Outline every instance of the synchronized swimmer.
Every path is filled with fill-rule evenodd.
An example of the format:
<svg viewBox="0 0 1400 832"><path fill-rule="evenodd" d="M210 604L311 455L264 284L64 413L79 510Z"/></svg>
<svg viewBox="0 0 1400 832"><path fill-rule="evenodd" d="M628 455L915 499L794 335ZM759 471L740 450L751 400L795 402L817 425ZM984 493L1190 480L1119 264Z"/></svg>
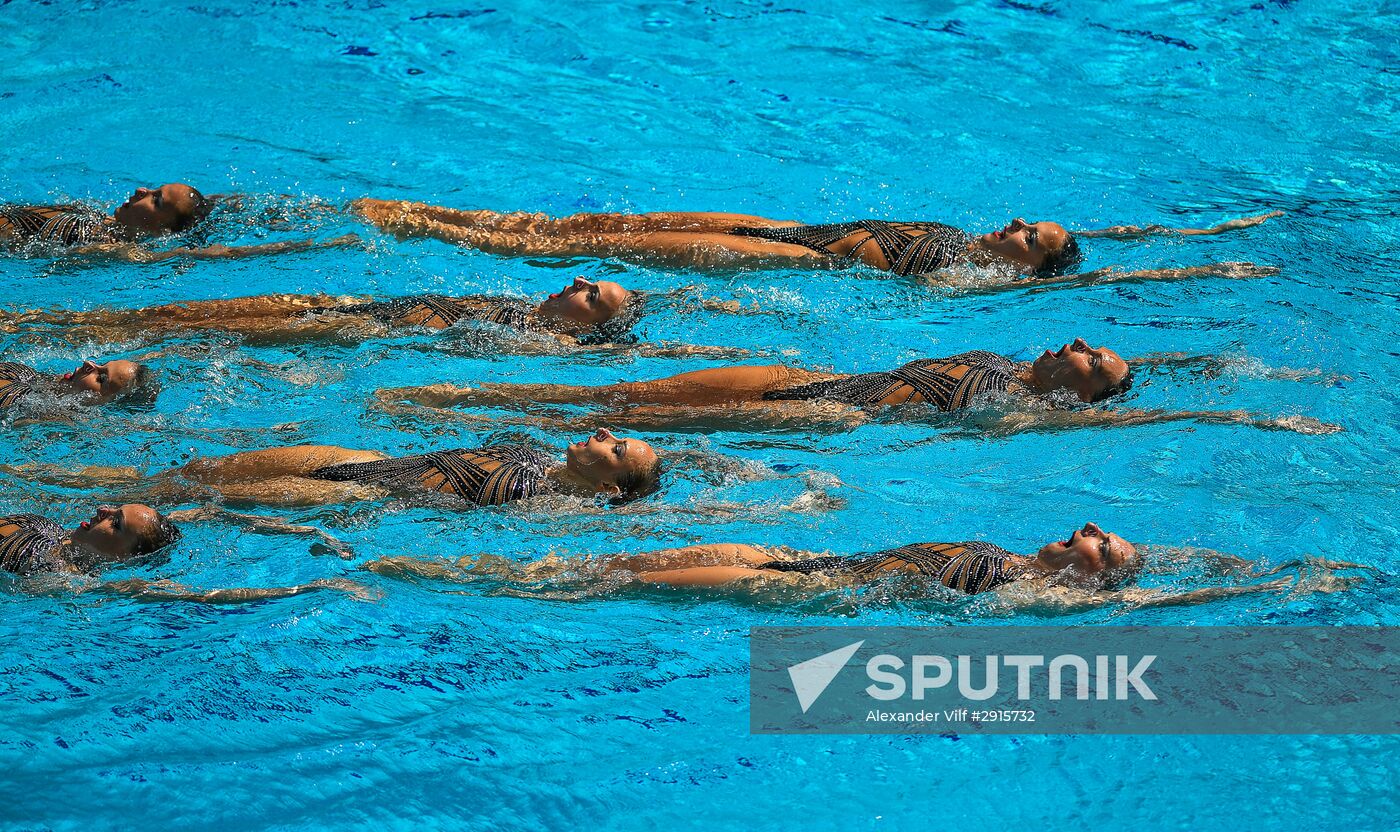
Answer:
<svg viewBox="0 0 1400 832"><path fill-rule="evenodd" d="M198 458L184 465L145 477L133 469L93 467L74 471L57 471L35 466L8 466L0 469L18 476L72 486L139 489L141 493L173 502L218 497L222 502L251 505L294 506L330 504L379 499L396 494L411 495L441 494L472 506L497 506L546 494L559 494L624 502L651 494L660 487L662 463L652 446L636 437L619 437L600 427L593 435L565 446L562 460L531 445L501 445L446 450L395 458L381 452L322 445L306 445L248 451L217 457Z"/></svg>
<svg viewBox="0 0 1400 832"><path fill-rule="evenodd" d="M123 340L144 336L206 330L238 334L251 343L280 343L321 340L364 340L407 328L442 330L464 321L491 323L522 332L543 333L572 344L610 343L624 338L641 313L641 298L618 283L577 278L539 302L485 295L465 296L420 295L381 300L314 295L278 294L219 300L190 301L136 309L102 308L86 312L51 310L0 312L0 328L39 324L60 326L69 338Z"/></svg>
<svg viewBox="0 0 1400 832"><path fill-rule="evenodd" d="M74 398L79 404L101 404L118 400L152 400L159 391L148 366L136 362L118 359L101 363L85 360L74 370L57 376L45 375L26 365L14 362L0 362L0 414L29 400L37 394L49 393Z"/></svg>
<svg viewBox="0 0 1400 832"><path fill-rule="evenodd" d="M1138 547L1090 522L1061 541L1050 541L1032 555L1020 555L984 540L913 543L874 553L846 556L750 544L702 544L664 550L589 558L549 558L523 563L495 556L465 556L451 561L400 556L383 557L364 564L364 570L390 578L460 582L489 581L519 592L572 594L569 588L581 586L590 594L638 586L668 587L691 591L758 593L781 589L775 598L791 602L794 593L806 595L836 589L902 582L897 597L908 600L993 594L1018 607L1035 606L1064 612L1113 604L1137 608L1199 604L1242 595L1273 592L1337 592L1353 586L1359 579L1334 575L1337 570L1367 569L1357 564L1308 558L1267 568L1220 553L1198 551L1187 557L1192 563L1211 562L1213 571L1257 581L1300 566L1298 575L1251 583L1209 586L1179 591L1163 587L1141 588L1133 586L1146 564Z"/></svg>
<svg viewBox="0 0 1400 832"><path fill-rule="evenodd" d="M381 230L403 237L432 238L499 255L541 257L611 257L648 265L689 268L838 268L859 264L901 275L926 275L964 264L999 267L1017 273L1049 277L1063 274L1078 263L1082 255L1075 235L1056 222L1027 222L1018 217L1001 229L975 236L937 222L892 222L872 220L814 225L734 213L672 212L641 214L578 214L558 219L539 214L452 209L423 203L364 198L353 202L350 209ZM1153 234L1208 235L1255 226L1280 212L1233 220L1205 229L1124 226L1077 232L1078 236L1132 238Z"/></svg>
<svg viewBox="0 0 1400 832"><path fill-rule="evenodd" d="M0 204L0 248L19 252L56 253L139 262L156 262L178 257L201 259L239 258L293 252L317 247L350 245L360 241L354 234L319 243L303 240L234 247L219 245L187 245L165 250L152 250L147 244L189 233L208 218L217 202L185 183L169 183L153 188L139 187L109 215L84 204L36 205Z"/></svg>
<svg viewBox="0 0 1400 832"><path fill-rule="evenodd" d="M892 371L849 375L813 371L780 365L722 367L693 371L666 378L593 387L552 384L484 384L474 388L449 384L380 389L376 397L390 409L404 402L436 408L462 406L527 408L537 413L541 404L598 405L615 408L598 418L637 429L731 428L757 426L762 428L805 427L828 422L851 426L883 408L917 404L952 413L1005 395L1042 404L1028 424L1025 418L1012 419L997 429L1045 429L1140 424L1185 420L1247 424L1309 433L1332 432L1338 428L1303 417L1266 418L1239 411L1162 411L1089 409L1064 405L1101 403L1127 392L1133 385L1133 369L1115 351L1077 339L1054 352L1047 350L1031 362L1018 362L989 351L972 351L942 358L919 359Z"/></svg>

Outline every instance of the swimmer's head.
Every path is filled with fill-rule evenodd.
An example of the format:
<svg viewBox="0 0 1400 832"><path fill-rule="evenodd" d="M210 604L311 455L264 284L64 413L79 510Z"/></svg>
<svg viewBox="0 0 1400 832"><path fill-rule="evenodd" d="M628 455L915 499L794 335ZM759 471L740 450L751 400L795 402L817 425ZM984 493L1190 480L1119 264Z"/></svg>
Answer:
<svg viewBox="0 0 1400 832"><path fill-rule="evenodd" d="M180 183L169 183L156 188L138 187L126 201L114 211L113 217L118 223L143 234L154 235L183 232L196 224L207 216L213 207L212 202L193 187Z"/></svg>
<svg viewBox="0 0 1400 832"><path fill-rule="evenodd" d="M620 285L610 281L592 282L580 275L558 292L551 294L539 305L537 311L540 316L558 319L585 326L596 326L609 321L623 312L633 294Z"/></svg>
<svg viewBox="0 0 1400 832"><path fill-rule="evenodd" d="M1067 389L1085 403L1094 403L1126 392L1132 386L1132 372L1127 363L1112 350L1102 347L1091 347L1080 337L1054 352L1047 350L1032 363L1031 372L1035 387L1045 394Z"/></svg>
<svg viewBox="0 0 1400 832"><path fill-rule="evenodd" d="M83 522L69 535L72 542L96 553L108 562L125 562L147 556L176 543L181 537L179 530L171 521L149 506L140 504L128 504L119 506L99 506L91 519Z"/></svg>
<svg viewBox="0 0 1400 832"><path fill-rule="evenodd" d="M97 403L104 403L116 400L152 402L160 389L149 366L126 360L113 360L100 364L86 359L74 370L59 377L61 382L71 390L84 394Z"/></svg>
<svg viewBox="0 0 1400 832"><path fill-rule="evenodd" d="M1029 223L1019 217L1000 230L986 233L979 238L978 243L981 248L1031 271L1039 273L1060 273L1078 262L1080 256L1078 243L1072 235L1059 224L1048 221Z"/></svg>
<svg viewBox="0 0 1400 832"><path fill-rule="evenodd" d="M596 492L623 501L643 497L656 491L660 486L661 465L659 457L649 444L639 439L626 437L619 438L603 427L590 436L566 447L566 468L590 484Z"/></svg>
<svg viewBox="0 0 1400 832"><path fill-rule="evenodd" d="M1050 572L1068 571L1074 577L1086 578L1097 577L1101 583L1118 585L1131 579L1140 564L1139 554L1133 545L1119 536L1105 531L1091 521L1080 529L1073 531L1067 540L1049 543L1040 549L1036 559Z"/></svg>

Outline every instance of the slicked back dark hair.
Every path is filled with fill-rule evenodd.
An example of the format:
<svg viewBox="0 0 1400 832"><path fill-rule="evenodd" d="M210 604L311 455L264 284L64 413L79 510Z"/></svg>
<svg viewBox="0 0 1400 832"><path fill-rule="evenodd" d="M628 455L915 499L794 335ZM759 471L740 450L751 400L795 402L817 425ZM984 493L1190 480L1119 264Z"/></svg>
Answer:
<svg viewBox="0 0 1400 832"><path fill-rule="evenodd" d="M1119 396L1125 394L1130 391L1134 383L1134 375L1131 366L1128 366L1123 378L1117 383L1106 388L1099 393L1090 403L1095 403Z"/></svg>
<svg viewBox="0 0 1400 832"><path fill-rule="evenodd" d="M1048 255L1044 263L1035 272L1037 276L1056 276L1077 268L1082 259L1081 249L1076 238L1070 232L1066 231L1066 238L1062 246L1056 251Z"/></svg>

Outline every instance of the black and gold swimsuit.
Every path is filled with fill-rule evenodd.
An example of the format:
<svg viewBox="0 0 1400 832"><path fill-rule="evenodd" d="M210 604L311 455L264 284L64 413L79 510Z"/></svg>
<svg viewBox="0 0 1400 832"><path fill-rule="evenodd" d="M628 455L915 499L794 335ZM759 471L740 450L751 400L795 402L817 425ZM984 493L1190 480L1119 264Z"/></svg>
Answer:
<svg viewBox="0 0 1400 832"><path fill-rule="evenodd" d="M0 242L13 246L36 242L46 242L68 247L82 245L115 242L116 238L110 217L88 207L79 205L45 206L0 205Z"/></svg>
<svg viewBox="0 0 1400 832"><path fill-rule="evenodd" d="M368 315L390 326L421 326L434 329L444 329L464 320L487 322L523 330L534 328L533 307L523 302L506 298L463 298L435 295L419 296L332 307L315 311L347 314Z"/></svg>
<svg viewBox="0 0 1400 832"><path fill-rule="evenodd" d="M785 227L736 227L729 232L735 235L753 237L802 246L826 255L859 259L863 249L873 243L887 263L886 269L900 275L924 274L946 268L965 259L972 238L960 229L936 222L895 222L868 220L853 222Z"/></svg>
<svg viewBox="0 0 1400 832"><path fill-rule="evenodd" d="M40 374L28 366L12 362L0 362L0 409L12 406L34 390L35 385L40 378Z"/></svg>
<svg viewBox="0 0 1400 832"><path fill-rule="evenodd" d="M969 541L956 543L918 543L869 555L850 557L832 556L793 561L771 561L758 568L807 574L822 572L827 573L848 574L867 579L902 573L931 577L948 587L972 594L983 592L1016 580L1028 574L1020 557L996 545L980 541Z"/></svg>
<svg viewBox="0 0 1400 832"><path fill-rule="evenodd" d="M548 456L526 446L504 445L469 449L458 449L390 459L325 466L310 473L310 478L341 482L352 482L400 488L420 488L456 496L470 503L483 506L494 506L528 498L548 490L549 484L546 473L552 462Z"/></svg>
<svg viewBox="0 0 1400 832"><path fill-rule="evenodd" d="M981 350L963 353L949 357L918 360L892 371L853 375L765 393L762 398L766 400L805 400L828 399L860 407L882 404L929 403L944 411L952 411L966 407L979 396L1004 392L1015 382L1018 365L1004 356Z"/></svg>
<svg viewBox="0 0 1400 832"><path fill-rule="evenodd" d="M22 514L0 517L0 570L20 575L31 575L36 573L60 571L66 564L63 556L65 531L61 527L44 517L32 514Z"/></svg>

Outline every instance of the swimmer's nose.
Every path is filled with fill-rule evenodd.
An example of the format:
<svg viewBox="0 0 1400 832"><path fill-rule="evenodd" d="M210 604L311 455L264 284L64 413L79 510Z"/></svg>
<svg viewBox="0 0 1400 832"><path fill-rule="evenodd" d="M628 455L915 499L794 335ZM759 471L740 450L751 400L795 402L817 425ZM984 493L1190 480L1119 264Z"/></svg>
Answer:
<svg viewBox="0 0 1400 832"><path fill-rule="evenodd" d="M109 505L101 505L97 507L95 515L95 522L99 522L115 515L118 511L117 507Z"/></svg>
<svg viewBox="0 0 1400 832"><path fill-rule="evenodd" d="M1081 338L1076 338L1071 347L1076 351L1088 351L1090 348L1086 341Z"/></svg>
<svg viewBox="0 0 1400 832"><path fill-rule="evenodd" d="M1023 218L1017 217L1011 221L1011 230L1019 230L1028 226L1026 222Z"/></svg>
<svg viewBox="0 0 1400 832"><path fill-rule="evenodd" d="M98 369L98 365L91 360L84 360L71 376L75 378L85 376L94 372Z"/></svg>
<svg viewBox="0 0 1400 832"><path fill-rule="evenodd" d="M1093 522L1087 522L1083 530L1085 534L1094 534L1102 537L1104 534L1103 530Z"/></svg>
<svg viewBox="0 0 1400 832"><path fill-rule="evenodd" d="M599 428L595 433L595 438L599 441L615 441L616 437L606 428Z"/></svg>

